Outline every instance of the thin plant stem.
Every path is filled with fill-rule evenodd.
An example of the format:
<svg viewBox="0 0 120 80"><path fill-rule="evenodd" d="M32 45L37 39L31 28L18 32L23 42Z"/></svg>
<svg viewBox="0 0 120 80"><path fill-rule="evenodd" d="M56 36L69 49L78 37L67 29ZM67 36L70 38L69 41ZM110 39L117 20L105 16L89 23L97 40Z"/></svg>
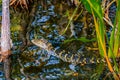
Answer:
<svg viewBox="0 0 120 80"><path fill-rule="evenodd" d="M77 7L73 13L65 29L63 33L62 34L62 35L65 34L65 33L67 30L70 24L73 19L73 18L77 11L79 7L80 3L79 3Z"/></svg>
<svg viewBox="0 0 120 80"><path fill-rule="evenodd" d="M104 52L104 55L106 59L108 65L108 69L109 68L111 72L115 72L114 71L109 60L106 52L106 48L103 43L101 38L100 35L98 27L98 24L93 12L92 10L92 12L93 16L96 29L97 34L98 36L99 41L100 39L100 43Z"/></svg>

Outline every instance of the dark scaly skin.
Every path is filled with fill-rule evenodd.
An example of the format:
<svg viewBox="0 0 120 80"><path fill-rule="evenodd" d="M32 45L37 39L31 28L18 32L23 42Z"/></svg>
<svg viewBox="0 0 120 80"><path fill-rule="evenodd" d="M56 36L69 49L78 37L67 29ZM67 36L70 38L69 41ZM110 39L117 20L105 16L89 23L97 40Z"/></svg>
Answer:
<svg viewBox="0 0 120 80"><path fill-rule="evenodd" d="M78 63L83 64L87 64L96 63L105 62L104 59L100 58L96 58L92 57L94 58L88 58L90 57L86 58L85 57L78 54L73 54L69 52L64 51L66 50L62 50L59 48L54 48L51 43L46 40L42 38L43 39L34 39L33 38L32 43L41 48L45 49L48 53L49 54L57 57L61 59L66 62L69 62L75 64L80 64Z"/></svg>

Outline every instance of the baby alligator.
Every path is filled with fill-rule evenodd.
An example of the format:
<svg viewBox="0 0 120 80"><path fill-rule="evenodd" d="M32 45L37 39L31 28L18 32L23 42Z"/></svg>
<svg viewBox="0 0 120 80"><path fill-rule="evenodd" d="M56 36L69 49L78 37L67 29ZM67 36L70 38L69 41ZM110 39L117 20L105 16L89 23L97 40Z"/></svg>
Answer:
<svg viewBox="0 0 120 80"><path fill-rule="evenodd" d="M52 46L52 44L45 39L41 38L43 39L34 39L33 38L32 43L41 48L45 49L48 53L49 54L55 56L59 58L65 62L69 62L76 65L79 64L89 64L96 63L105 62L105 60L101 58L94 58L96 57L88 58L90 57L86 58L83 56L79 54L73 54L69 52L64 51L66 50L61 50L59 47L55 48Z"/></svg>

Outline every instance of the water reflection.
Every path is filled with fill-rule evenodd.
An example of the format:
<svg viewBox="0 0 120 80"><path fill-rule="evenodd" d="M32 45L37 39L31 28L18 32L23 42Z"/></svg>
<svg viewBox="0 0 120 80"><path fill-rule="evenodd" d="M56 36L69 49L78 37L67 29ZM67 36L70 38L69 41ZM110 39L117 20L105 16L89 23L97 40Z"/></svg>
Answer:
<svg viewBox="0 0 120 80"><path fill-rule="evenodd" d="M1 80L5 80L4 76L3 67L3 63L0 63L0 78Z"/></svg>
<svg viewBox="0 0 120 80"><path fill-rule="evenodd" d="M54 4L49 0L47 0L47 6L48 8L43 7L39 5L36 12L33 20L30 24L26 25L25 23L29 23L30 22L25 14L20 13L16 13L12 14L12 15L16 16L15 20L13 18L13 24L15 24L14 21L17 21L21 20L21 22L16 24L20 26L18 27L22 27L22 30L17 31L15 30L11 32L14 44L13 48L12 65L12 78L15 80L65 80L101 80L105 77L108 72L106 65L104 63L98 64L90 64L84 65L77 64L79 65L73 65L70 63L65 62L58 58L54 56L48 55L48 54L45 50L41 49L34 45L30 42L29 44L26 44L27 40L31 41L31 40L35 38L39 38L43 37L53 44L54 47L59 46L67 51L71 51L71 54L78 53L80 53L80 55L85 55L90 58L93 57L99 57L98 50L94 51L92 48L95 47L96 49L97 45L97 44L95 40L90 42L90 39L95 38L95 32L94 28L93 19L90 14L86 11L84 10L82 4L79 8L77 15L82 11L79 10L83 10L83 13L75 20L74 18L71 23L71 24L64 35L62 35L70 19L71 14L73 13L75 8L68 7L70 6L65 4L68 4L66 3ZM0 64L0 79L3 80L4 72L3 74L2 64ZM85 39L81 40L77 40L75 39L80 39L82 37ZM89 46L92 50L87 50ZM111 79L111 77L107 77L106 79ZM64 43L65 40L69 42ZM26 39L26 37L30 38L30 39ZM17 14L21 14L21 16L19 15ZM87 38L88 42L86 40ZM28 34L27 36L25 35Z"/></svg>
<svg viewBox="0 0 120 80"><path fill-rule="evenodd" d="M98 74L99 71L96 70L101 70L102 73L102 70L104 70L105 67L103 67L105 65L97 64L92 64L84 65L82 66L78 64L79 65L74 66L75 68L75 70L70 69L71 63L67 63L54 56L52 56L48 55L46 51L35 46L34 45L32 49L32 47L28 47L28 49L25 49L29 51L24 51L20 57L21 61L21 63L15 63L13 63L17 65L15 66L14 64L14 69L18 68L17 69L17 70L12 74L17 75L15 74L19 72L15 72L21 69L20 64L22 64L23 67L24 65L24 72L25 74L31 76L28 78L32 79L30 77L36 78L35 79L35 80L39 79L44 80L67 80L65 79L74 80L87 79L91 79L95 78L96 79L100 77L99 75L98 77L99 72ZM19 73L19 77L20 75L22 79L23 77L23 80L26 80L24 75L20 72ZM100 69L102 67L103 69ZM16 67L18 67L19 65L19 68Z"/></svg>

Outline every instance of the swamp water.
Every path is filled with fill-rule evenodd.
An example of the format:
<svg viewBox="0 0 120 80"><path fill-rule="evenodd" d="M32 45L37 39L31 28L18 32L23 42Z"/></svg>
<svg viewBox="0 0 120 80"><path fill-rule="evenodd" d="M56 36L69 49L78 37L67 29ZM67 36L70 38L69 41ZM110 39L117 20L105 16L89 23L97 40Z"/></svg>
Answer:
<svg viewBox="0 0 120 80"><path fill-rule="evenodd" d="M34 18L30 16L26 16L26 13L14 13L14 11L10 11L14 14L11 15L11 33L13 42L13 46L12 53L13 51L12 60L12 70L11 75L14 80L104 80L113 80L112 76L113 75L109 73L108 67L107 69L106 63L94 64L79 64L75 66L74 70L70 69L72 68L71 63L69 63L65 62L54 56L48 56L47 52L31 43L31 40L36 38L44 38L48 40L52 43L54 47L59 46L67 51L71 51L71 54L75 54L77 53L81 55L85 55L85 57L90 57L88 58L96 57L100 57L99 52L97 48L96 34L95 33L93 19L89 13L82 7L84 6L79 6L78 10L71 21L70 20L70 19L75 9L65 3L55 4L48 0L47 1L47 5L43 7L43 6L40 5L36 7L36 11L34 15ZM0 65L0 80L4 80L4 75L2 67L2 62ZM67 25L69 25L68 29ZM70 21L70 24L68 24L69 22ZM32 21L29 20L32 19Z"/></svg>

